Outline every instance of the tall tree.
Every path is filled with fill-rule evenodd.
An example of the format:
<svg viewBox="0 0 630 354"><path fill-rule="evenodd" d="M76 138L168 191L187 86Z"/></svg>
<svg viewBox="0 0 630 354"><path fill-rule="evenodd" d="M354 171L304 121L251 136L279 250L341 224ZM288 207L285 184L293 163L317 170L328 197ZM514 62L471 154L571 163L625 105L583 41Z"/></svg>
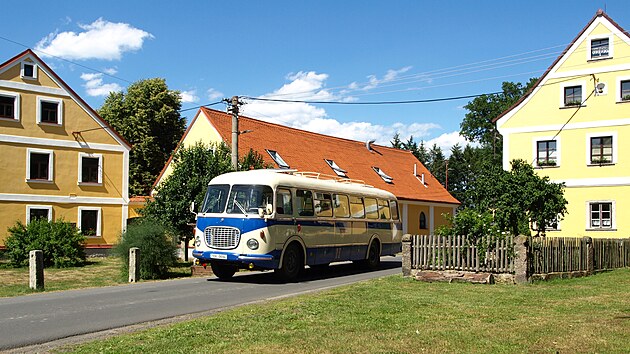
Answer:
<svg viewBox="0 0 630 354"><path fill-rule="evenodd" d="M431 148L428 153L428 161L425 165L437 180L444 186L446 182L446 160L444 155L441 149L437 144L433 144Z"/></svg>
<svg viewBox="0 0 630 354"><path fill-rule="evenodd" d="M398 133L397 132L394 136L392 141L390 141L392 147L399 149L403 149L403 143L400 138L400 134Z"/></svg>
<svg viewBox="0 0 630 354"><path fill-rule="evenodd" d="M131 195L148 195L157 176L185 131L186 119L179 114L181 106L181 100L179 91L169 90L164 79L155 78L135 82L128 87L126 93L120 92L110 93L99 111L100 116L104 119L132 145L129 170L130 177L129 190Z"/></svg>

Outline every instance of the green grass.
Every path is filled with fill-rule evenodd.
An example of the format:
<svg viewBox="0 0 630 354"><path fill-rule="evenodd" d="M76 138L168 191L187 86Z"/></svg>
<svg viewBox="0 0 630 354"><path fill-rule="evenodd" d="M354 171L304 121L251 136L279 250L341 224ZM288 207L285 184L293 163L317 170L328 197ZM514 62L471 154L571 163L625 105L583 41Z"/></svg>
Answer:
<svg viewBox="0 0 630 354"><path fill-rule="evenodd" d="M238 308L209 317L101 340L61 350L81 353L135 353L139 352L186 353L463 353L577 353L628 353L630 349L630 269L623 269L586 278L553 281L522 286L422 283L394 276L314 294Z"/></svg>
<svg viewBox="0 0 630 354"><path fill-rule="evenodd" d="M121 273L121 259L114 257L97 257L93 258L88 258L87 264L82 267L60 268L61 269L49 268L44 269L45 291L53 291L92 287L98 287L122 284L127 282L127 277ZM29 288L29 271L28 267L14 268L10 266L5 261L0 263L0 297L5 297L23 295L37 292ZM180 263L171 269L168 275L170 278L174 278L190 276L190 263Z"/></svg>

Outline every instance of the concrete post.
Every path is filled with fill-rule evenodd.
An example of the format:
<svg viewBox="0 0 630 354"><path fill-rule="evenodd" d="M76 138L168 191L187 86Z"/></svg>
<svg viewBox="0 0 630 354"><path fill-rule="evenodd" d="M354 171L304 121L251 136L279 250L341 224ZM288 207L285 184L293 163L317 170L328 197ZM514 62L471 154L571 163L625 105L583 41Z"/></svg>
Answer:
<svg viewBox="0 0 630 354"><path fill-rule="evenodd" d="M402 236L402 270L403 276L411 276L411 268L412 262L411 258L412 254L412 237L409 233Z"/></svg>
<svg viewBox="0 0 630 354"><path fill-rule="evenodd" d="M526 236L520 235L515 238L514 242L515 242L514 248L515 256L514 262L515 274L515 281L517 284L529 282L529 278L528 269L529 269L527 249L528 244L528 237Z"/></svg>
<svg viewBox="0 0 630 354"><path fill-rule="evenodd" d="M582 238L586 241L587 245L587 274L590 275L594 273L594 251L592 239L591 237L586 236Z"/></svg>
<svg viewBox="0 0 630 354"><path fill-rule="evenodd" d="M43 258L43 254L42 250L33 250L29 252L29 288L37 290L44 290L44 273Z"/></svg>
<svg viewBox="0 0 630 354"><path fill-rule="evenodd" d="M136 247L129 248L129 282L134 283L138 281L140 277L140 263L139 265L140 257L140 249Z"/></svg>

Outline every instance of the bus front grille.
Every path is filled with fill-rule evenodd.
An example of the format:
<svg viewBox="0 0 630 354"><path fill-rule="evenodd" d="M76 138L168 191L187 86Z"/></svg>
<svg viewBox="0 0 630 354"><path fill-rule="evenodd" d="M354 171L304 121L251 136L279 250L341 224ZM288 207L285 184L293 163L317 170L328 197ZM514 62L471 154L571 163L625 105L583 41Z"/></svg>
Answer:
<svg viewBox="0 0 630 354"><path fill-rule="evenodd" d="M206 244L210 247L220 249L232 249L237 247L239 243L240 239L240 230L236 228L230 227L215 226L211 226L206 228L204 232L205 236Z"/></svg>

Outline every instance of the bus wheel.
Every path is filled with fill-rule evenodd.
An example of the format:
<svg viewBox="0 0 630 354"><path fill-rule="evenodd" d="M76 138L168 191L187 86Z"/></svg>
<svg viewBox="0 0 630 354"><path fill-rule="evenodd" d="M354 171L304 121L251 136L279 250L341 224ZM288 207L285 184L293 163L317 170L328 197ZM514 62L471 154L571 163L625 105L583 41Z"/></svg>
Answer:
<svg viewBox="0 0 630 354"><path fill-rule="evenodd" d="M378 268L380 264L380 255L379 244L377 241L373 241L370 245L370 247L368 252L368 256L364 263L366 267L373 270L374 269Z"/></svg>
<svg viewBox="0 0 630 354"><path fill-rule="evenodd" d="M295 244L291 244L285 251L280 269L275 269L274 272L282 279L286 281L290 281L295 279L303 268L303 256L300 247Z"/></svg>
<svg viewBox="0 0 630 354"><path fill-rule="evenodd" d="M232 278L233 276L236 272L238 270L236 266L216 263L212 261L211 266L213 272L218 278L222 280L226 280Z"/></svg>

